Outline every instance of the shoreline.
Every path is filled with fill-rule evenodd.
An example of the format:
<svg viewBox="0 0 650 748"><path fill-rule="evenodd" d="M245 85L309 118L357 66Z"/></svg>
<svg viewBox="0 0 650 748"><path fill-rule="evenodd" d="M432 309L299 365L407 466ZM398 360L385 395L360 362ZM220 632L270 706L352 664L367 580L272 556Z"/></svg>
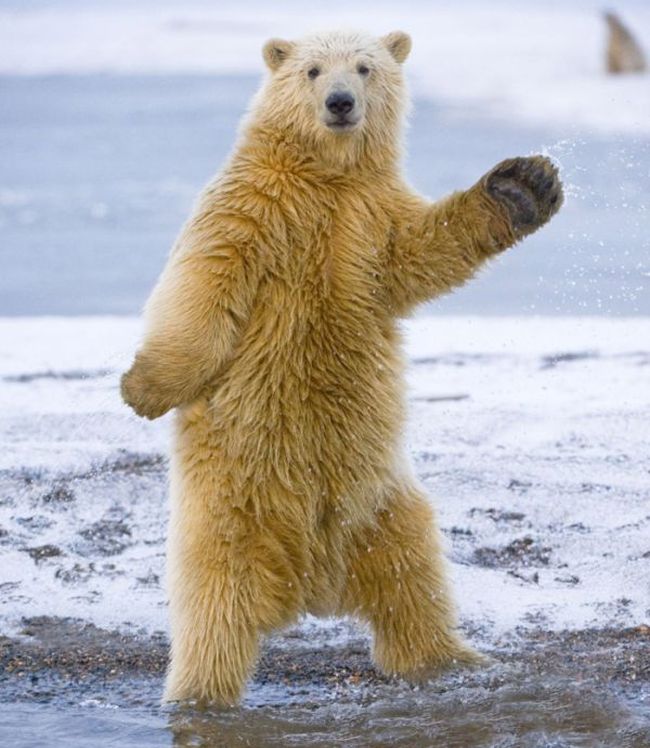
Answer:
<svg viewBox="0 0 650 748"><path fill-rule="evenodd" d="M517 734L520 745L542 745L531 741L542 724L547 738L566 735L628 748L642 748L650 738L650 627L552 632L543 629L523 630L486 645L491 663L478 669L451 671L417 685L378 673L370 662L367 639L357 638L336 646L305 641L297 648L283 634L267 642L241 707L226 708L159 704L167 656L167 641L163 635L148 637L119 633L71 619L42 617L26 620L19 637L0 637L0 682L4 704L19 710L32 704L42 712L52 707L71 717L103 711L103 720L147 719L174 735L174 745L192 745L176 741L177 734L203 735L207 741L247 735L251 745L284 745L284 733L271 737L267 726L281 715L292 731L314 733L306 745L332 745L335 736L355 729L359 713L384 714L373 734L373 745L410 745L384 735L400 733L400 725L410 724L405 740L416 739L418 745L475 746L491 744L482 741ZM363 745L369 734L350 745Z"/></svg>

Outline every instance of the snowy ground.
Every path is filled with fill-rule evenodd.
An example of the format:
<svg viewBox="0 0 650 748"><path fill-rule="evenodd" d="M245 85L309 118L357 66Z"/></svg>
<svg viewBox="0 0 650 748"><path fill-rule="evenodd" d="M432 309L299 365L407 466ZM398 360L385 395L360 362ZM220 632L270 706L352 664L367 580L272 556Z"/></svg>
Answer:
<svg viewBox="0 0 650 748"><path fill-rule="evenodd" d="M646 450L650 412L650 321L646 318L626 319L425 317L405 324L409 366L410 417L407 442L416 470L439 509L463 623L477 636L489 638L524 627L556 629L638 625L650 615L650 461ZM138 336L139 322L128 318L33 318L0 320L0 622L2 632L13 631L22 618L35 615L72 616L109 628L142 628L149 633L166 628L163 584L166 513L165 472L169 420L151 423L136 419L120 401L116 384ZM308 619L303 632L317 628L325 639L342 635L336 622L321 624Z"/></svg>

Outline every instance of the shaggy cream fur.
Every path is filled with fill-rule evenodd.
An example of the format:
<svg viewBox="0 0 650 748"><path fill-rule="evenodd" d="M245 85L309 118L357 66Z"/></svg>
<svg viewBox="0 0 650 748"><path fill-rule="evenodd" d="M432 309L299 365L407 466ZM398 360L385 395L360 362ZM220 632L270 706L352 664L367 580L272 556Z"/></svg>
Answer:
<svg viewBox="0 0 650 748"><path fill-rule="evenodd" d="M457 634L435 519L429 502L406 466L402 441L405 413L398 320L422 302L466 282L483 262L545 222L560 205L561 191L554 167L542 157L505 161L473 187L434 205L411 192L399 171L401 127L406 101L401 65L410 50L410 37L398 31L379 40L358 34L331 33L296 42L271 40L263 51L271 74L255 101L236 148L223 172L206 190L174 248L146 309L146 339L122 385L123 398L140 414L151 419L177 408L171 474L171 513L168 567L172 645L165 698L237 702L257 659L259 635L295 622L302 613L355 615L369 622L374 632L374 659L383 671L419 677L456 663L473 663L479 656ZM328 101L333 92L353 98L352 110L333 117Z"/></svg>

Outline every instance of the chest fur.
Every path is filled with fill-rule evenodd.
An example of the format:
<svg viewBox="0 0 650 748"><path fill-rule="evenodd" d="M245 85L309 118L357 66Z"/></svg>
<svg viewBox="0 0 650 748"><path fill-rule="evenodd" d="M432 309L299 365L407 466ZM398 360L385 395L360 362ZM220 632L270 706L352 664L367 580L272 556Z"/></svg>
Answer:
<svg viewBox="0 0 650 748"><path fill-rule="evenodd" d="M380 293L386 247L390 230L389 219L381 210L372 192L350 188L339 188L334 196L330 193L321 200L315 199L310 206L298 206L297 210L300 220L291 222L287 245L282 248L282 271L293 294L301 295L309 294L315 297L341 303L346 301L369 302Z"/></svg>

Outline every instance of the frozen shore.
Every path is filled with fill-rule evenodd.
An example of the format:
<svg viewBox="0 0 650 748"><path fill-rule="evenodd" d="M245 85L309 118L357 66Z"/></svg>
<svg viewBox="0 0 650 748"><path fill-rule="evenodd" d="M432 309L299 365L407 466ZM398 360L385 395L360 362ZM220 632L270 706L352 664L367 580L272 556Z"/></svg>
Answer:
<svg viewBox="0 0 650 748"><path fill-rule="evenodd" d="M650 606L650 462L647 452L647 425L650 419L650 323L649 319L422 317L405 323L410 412L406 443L417 473L437 507L444 532L462 621L478 636L489 637L524 626L557 629L637 625L647 620ZM9 631L28 615L72 616L109 628L164 630L166 617L163 588L168 418L152 423L139 420L120 402L117 390L118 375L127 365L140 329L136 318L33 318L0 320L0 630ZM347 634L337 625L307 619L302 626L333 637Z"/></svg>

